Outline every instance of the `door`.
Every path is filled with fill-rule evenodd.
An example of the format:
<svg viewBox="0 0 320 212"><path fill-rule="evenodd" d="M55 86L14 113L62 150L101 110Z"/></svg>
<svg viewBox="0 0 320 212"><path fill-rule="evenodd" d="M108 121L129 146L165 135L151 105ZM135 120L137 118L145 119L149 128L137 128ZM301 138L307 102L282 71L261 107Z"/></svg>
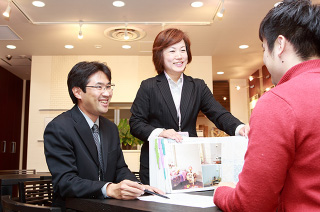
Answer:
<svg viewBox="0 0 320 212"><path fill-rule="evenodd" d="M20 144L21 130L22 104L23 80L6 70L0 67L0 94L1 98L0 109L0 149L0 170L19 169Z"/></svg>

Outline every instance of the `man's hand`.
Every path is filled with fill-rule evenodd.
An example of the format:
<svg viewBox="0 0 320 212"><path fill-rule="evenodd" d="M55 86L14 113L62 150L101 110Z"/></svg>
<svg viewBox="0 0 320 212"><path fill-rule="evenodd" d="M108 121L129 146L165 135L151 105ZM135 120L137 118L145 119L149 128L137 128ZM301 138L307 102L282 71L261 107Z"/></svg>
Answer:
<svg viewBox="0 0 320 212"><path fill-rule="evenodd" d="M165 193L161 190L157 188L147 185L143 185L145 189L150 190L148 191L152 191L159 194L165 195Z"/></svg>
<svg viewBox="0 0 320 212"><path fill-rule="evenodd" d="M124 180L117 184L110 183L107 187L107 196L110 197L117 199L128 200L136 199L138 197L144 194L144 190L147 189L150 191L152 191L160 194L164 194L164 192L159 189L152 187L148 185L143 185L133 181L128 180Z"/></svg>
<svg viewBox="0 0 320 212"><path fill-rule="evenodd" d="M110 197L117 199L130 200L135 199L143 194L144 194L144 186L132 181L128 180L124 180L117 184L114 184L112 183L108 185L106 189L107 191L107 196Z"/></svg>
<svg viewBox="0 0 320 212"><path fill-rule="evenodd" d="M236 186L237 185L232 182L220 182L214 191L214 194L212 195L214 195L218 187L225 186L232 187L230 188L235 188Z"/></svg>
<svg viewBox="0 0 320 212"><path fill-rule="evenodd" d="M159 137L169 138L175 140L177 142L182 142L182 138L183 139L181 135L177 133L174 129L170 129L162 131L159 135Z"/></svg>

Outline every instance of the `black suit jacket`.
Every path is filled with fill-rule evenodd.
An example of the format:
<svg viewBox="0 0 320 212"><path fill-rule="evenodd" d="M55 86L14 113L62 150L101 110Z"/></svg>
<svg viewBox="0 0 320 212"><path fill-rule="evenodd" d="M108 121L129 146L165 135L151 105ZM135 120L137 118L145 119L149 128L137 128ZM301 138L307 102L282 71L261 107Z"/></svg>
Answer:
<svg viewBox="0 0 320 212"><path fill-rule="evenodd" d="M131 134L143 141L144 141L141 151L140 164L145 167L149 167L149 144L147 140L152 131L156 128L161 128L179 130L179 126L176 109L167 79L164 73L161 74L143 81L142 82L132 106L131 111L132 115L130 119L130 124ZM217 127L230 135L234 135L236 127L243 123L236 118L219 103L214 98L212 93L203 80L199 79L195 79L189 76L183 75L184 78L182 91L180 108L181 116L181 132L188 131L190 137L196 137L196 122L199 111L202 111Z"/></svg>
<svg viewBox="0 0 320 212"><path fill-rule="evenodd" d="M100 116L99 121L100 139L102 147L102 151L104 164L104 170L103 168L104 177L103 181L99 181L99 163L97 150L91 130L85 118L76 105L70 110L63 113L51 121L47 126L44 133L44 142L45 154L48 167L52 175L54 190L54 205L64 208L64 197L71 197L98 198L104 198L101 189L107 181L117 183L125 179L137 181L136 177L132 174L126 165L120 145L118 130L116 125L105 118Z"/></svg>

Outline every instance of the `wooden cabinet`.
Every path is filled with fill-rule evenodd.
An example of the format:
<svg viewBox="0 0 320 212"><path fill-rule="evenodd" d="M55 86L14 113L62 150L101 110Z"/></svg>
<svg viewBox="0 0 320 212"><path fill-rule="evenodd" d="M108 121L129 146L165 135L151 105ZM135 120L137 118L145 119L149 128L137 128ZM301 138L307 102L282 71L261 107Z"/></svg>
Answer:
<svg viewBox="0 0 320 212"><path fill-rule="evenodd" d="M250 76L249 81L249 89L250 107L250 111L252 111L255 106L256 103L261 96L266 92L273 88L274 86L271 80L271 76L267 69L267 68L264 64L260 69L256 71Z"/></svg>
<svg viewBox="0 0 320 212"><path fill-rule="evenodd" d="M1 95L0 114L1 119L0 126L0 145L1 149L0 154L0 170L19 169L20 147L21 128L22 106L23 80L17 77L13 74L6 70L0 67L0 97Z"/></svg>
<svg viewBox="0 0 320 212"><path fill-rule="evenodd" d="M253 80L249 80L249 98L251 98L258 94L259 97L261 93L260 84L260 70L258 70L252 74L251 77L252 77L251 79Z"/></svg>
<svg viewBox="0 0 320 212"><path fill-rule="evenodd" d="M271 80L271 75L268 70L266 66L264 66L266 65L262 66L262 71L263 87L262 85L263 89L263 93L267 91L273 87L274 87L274 86Z"/></svg>

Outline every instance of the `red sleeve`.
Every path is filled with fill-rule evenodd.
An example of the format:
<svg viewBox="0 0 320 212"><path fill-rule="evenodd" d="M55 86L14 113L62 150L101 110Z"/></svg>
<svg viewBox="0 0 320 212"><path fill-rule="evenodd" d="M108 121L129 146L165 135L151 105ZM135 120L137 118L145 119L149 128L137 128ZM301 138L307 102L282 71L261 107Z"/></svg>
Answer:
<svg viewBox="0 0 320 212"><path fill-rule="evenodd" d="M275 211L277 207L279 197L285 181L288 170L293 161L295 150L294 128L296 130L295 116L290 106L282 99L270 91L263 96L258 102L254 110L250 119L250 128L248 148L245 157L245 161L242 172L240 173L238 182L235 189L227 187L221 187L217 188L214 198L214 202L218 207L224 211Z"/></svg>

